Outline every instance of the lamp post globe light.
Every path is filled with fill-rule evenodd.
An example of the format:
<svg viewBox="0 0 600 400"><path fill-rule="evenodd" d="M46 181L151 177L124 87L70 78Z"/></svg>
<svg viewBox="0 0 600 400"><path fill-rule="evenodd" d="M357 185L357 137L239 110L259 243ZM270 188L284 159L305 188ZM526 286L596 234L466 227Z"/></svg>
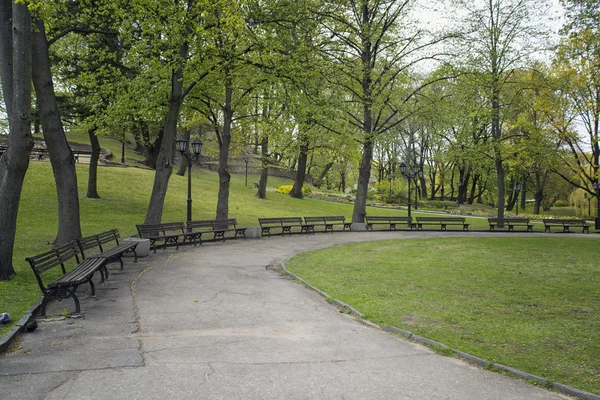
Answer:
<svg viewBox="0 0 600 400"><path fill-rule="evenodd" d="M600 229L600 183L597 181L593 181L592 185L596 193L597 202L597 206L595 222L595 229L598 230Z"/></svg>
<svg viewBox="0 0 600 400"><path fill-rule="evenodd" d="M202 142L197 137L191 144L193 155L188 154L187 150L188 148L188 140L180 136L176 141L176 146L177 150L181 153L182 157L186 157L188 164L188 188L187 211L187 221L192 221L192 207L191 184L191 176L192 164L193 160L199 157L201 152Z"/></svg>

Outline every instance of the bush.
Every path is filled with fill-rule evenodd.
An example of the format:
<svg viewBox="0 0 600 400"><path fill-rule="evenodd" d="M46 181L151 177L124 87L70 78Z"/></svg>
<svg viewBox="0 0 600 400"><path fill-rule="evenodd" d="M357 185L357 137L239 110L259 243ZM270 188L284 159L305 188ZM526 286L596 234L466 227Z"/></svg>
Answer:
<svg viewBox="0 0 600 400"><path fill-rule="evenodd" d="M288 194L290 193L293 188L293 185L283 185L281 186L275 190L275 193ZM308 185L303 185L302 189L303 195L308 195L312 193L312 188Z"/></svg>

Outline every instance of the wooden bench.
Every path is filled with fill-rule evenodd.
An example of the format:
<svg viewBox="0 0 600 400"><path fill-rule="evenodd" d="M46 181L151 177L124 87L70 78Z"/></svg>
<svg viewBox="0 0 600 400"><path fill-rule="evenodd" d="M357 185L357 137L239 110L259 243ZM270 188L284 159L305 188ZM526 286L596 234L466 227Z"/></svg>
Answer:
<svg viewBox="0 0 600 400"><path fill-rule="evenodd" d="M334 226L338 225L343 227L343 231L350 230L352 222L346 222L344 216L319 216L317 217L304 217L304 223L309 226L312 225L314 232L314 227L319 226L324 226L324 232L334 232Z"/></svg>
<svg viewBox="0 0 600 400"><path fill-rule="evenodd" d="M292 233L292 228L299 227L301 233L307 233L311 232L314 233L314 225L308 224L304 224L301 217L282 217L278 218L258 218L261 229L261 236L271 236L271 229L281 229L281 236L287 233L291 235Z"/></svg>
<svg viewBox="0 0 600 400"><path fill-rule="evenodd" d="M441 230L446 230L448 225L457 225L462 226L463 230L468 231L469 224L465 222L465 217L417 217L416 220L417 230L422 230L424 225L440 225Z"/></svg>
<svg viewBox="0 0 600 400"><path fill-rule="evenodd" d="M389 225L389 230L393 231L397 230L395 225L403 224L407 225L412 231L413 226L412 222L411 217L389 216L366 216L366 223L368 231L373 231L373 225Z"/></svg>
<svg viewBox="0 0 600 400"><path fill-rule="evenodd" d="M109 264L118 261L122 271L124 266L122 259L123 254L133 252L134 256L134 262L137 262L137 257L136 248L139 242L131 242L120 244L119 241L120 236L117 229L114 229L94 235L78 239L78 242L83 258L104 258L107 260L106 264ZM99 253L90 253L86 255L85 251L98 247ZM103 246L114 241L116 245L110 248L104 249Z"/></svg>
<svg viewBox="0 0 600 400"><path fill-rule="evenodd" d="M209 220L187 221L186 225L187 229L184 235L184 243L187 241L193 241L195 246L198 242L202 245L202 235L206 233L212 233L214 242L218 239L225 240L225 234L228 232L235 232L234 238L238 238L240 236L246 238L245 234L246 228L237 227L237 223L236 219L229 219L225 220Z"/></svg>
<svg viewBox="0 0 600 400"><path fill-rule="evenodd" d="M49 251L30 257L26 258L32 269L43 295L41 307L41 316L46 317L46 305L49 300L60 300L72 298L75 303L75 314L81 314L79 298L75 294L79 285L86 282L90 285L92 298L96 296L95 288L92 278L96 272L105 268L107 258L89 258L80 260L79 255L81 250L77 241L73 240L61 246L56 247ZM63 275L45 285L41 275L59 266ZM68 271L66 264L75 264L75 267ZM101 280L104 281L104 277L101 272Z"/></svg>
<svg viewBox="0 0 600 400"><path fill-rule="evenodd" d="M490 226L490 231L495 231L496 226L508 226L508 231L514 232L514 228L518 226L522 226L526 227L527 232L532 232L533 226L528 218L506 218L502 219L498 218L488 218L489 228Z"/></svg>
<svg viewBox="0 0 600 400"><path fill-rule="evenodd" d="M144 224L136 225L139 237L149 239L155 253L157 248L156 241L163 241L163 247L165 248L170 244L175 245L177 250L179 246L179 237L185 237L185 226L183 222L172 222L170 223Z"/></svg>
<svg viewBox="0 0 600 400"><path fill-rule="evenodd" d="M563 228L563 232L570 232L570 227L582 227L582 233L589 233L589 229L590 225L587 224L587 221L582 219L580 220L570 219L572 220L564 219L543 219L544 226L545 228L545 232L551 232L551 226L559 226Z"/></svg>

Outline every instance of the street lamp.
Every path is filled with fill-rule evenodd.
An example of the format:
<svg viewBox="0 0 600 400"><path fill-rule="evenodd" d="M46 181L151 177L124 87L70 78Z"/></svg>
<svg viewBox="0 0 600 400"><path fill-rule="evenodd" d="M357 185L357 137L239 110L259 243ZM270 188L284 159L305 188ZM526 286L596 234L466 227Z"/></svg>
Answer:
<svg viewBox="0 0 600 400"><path fill-rule="evenodd" d="M600 200L597 202L597 208L595 222L595 229L598 230L600 229ZM597 181L593 181L592 185L596 193L596 199L600 199L600 188L600 183Z"/></svg>
<svg viewBox="0 0 600 400"><path fill-rule="evenodd" d="M519 192L521 188L522 187L518 184L515 184L514 187L514 191L517 192L516 197L516 215L518 216L519 198Z"/></svg>
<svg viewBox="0 0 600 400"><path fill-rule="evenodd" d="M200 156L202 146L202 142L197 137L191 144L194 157L187 153L188 144L188 140L183 137L179 137L176 141L176 147L179 152L187 159L188 163L188 188L187 211L187 221L192 221L192 207L191 184L191 177L192 163L194 159Z"/></svg>
<svg viewBox="0 0 600 400"><path fill-rule="evenodd" d="M419 173L418 165L416 163L411 166L407 166L403 161L400 165L400 172L407 178L408 182L408 216L410 220L411 218L411 182Z"/></svg>
<svg viewBox="0 0 600 400"><path fill-rule="evenodd" d="M248 155L244 155L243 159L245 163L245 185L247 188L248 184L248 164L249 160Z"/></svg>

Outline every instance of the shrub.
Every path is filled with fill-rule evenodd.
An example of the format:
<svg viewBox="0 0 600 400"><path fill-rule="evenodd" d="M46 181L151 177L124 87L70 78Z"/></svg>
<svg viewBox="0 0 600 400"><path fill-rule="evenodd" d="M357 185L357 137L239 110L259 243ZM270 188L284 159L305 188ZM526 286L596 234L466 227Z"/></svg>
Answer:
<svg viewBox="0 0 600 400"><path fill-rule="evenodd" d="M281 186L275 190L275 193L288 194L290 193L293 188L293 185L283 185ZM302 189L303 195L308 195L312 193L312 188L308 185L303 185Z"/></svg>

